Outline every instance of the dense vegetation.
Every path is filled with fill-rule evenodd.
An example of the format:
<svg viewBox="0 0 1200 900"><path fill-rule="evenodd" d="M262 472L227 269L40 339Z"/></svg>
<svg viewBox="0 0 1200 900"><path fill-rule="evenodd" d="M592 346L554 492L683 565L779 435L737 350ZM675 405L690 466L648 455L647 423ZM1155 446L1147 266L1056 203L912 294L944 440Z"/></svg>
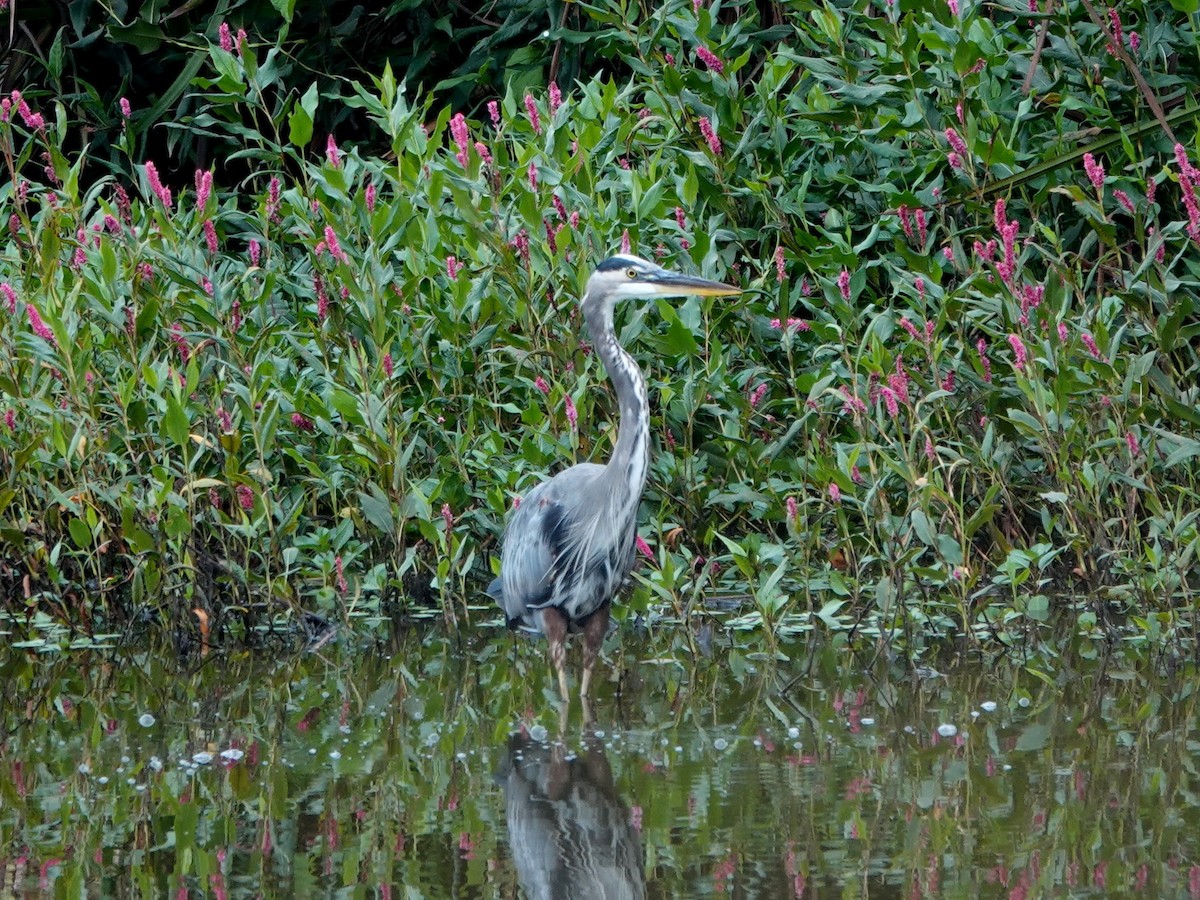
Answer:
<svg viewBox="0 0 1200 900"><path fill-rule="evenodd" d="M691 616L713 591L746 596L733 625L969 636L985 639L1035 632L1055 619L1154 638L1195 639L1200 329L1196 309L1200 212L1192 87L1200 73L1193 5L1048 3L1044 9L962 2L729 5L685 1L644 8L613 2L580 7L590 51L616 62L597 75L529 90L511 81L487 101L483 75L463 108L444 106L383 70L371 78L312 81L289 45L215 26L180 39L205 53L187 88L187 117L153 122L130 103L109 108L116 155L96 164L78 138L79 105L35 75L3 102L0 274L0 591L10 612L91 629L144 620L184 628L244 628L304 610L334 618L432 602L458 624L475 619L506 508L549 469L608 453L616 413L576 311L577 291L594 263L620 247L744 287L742 298L631 306L621 311L621 336L649 371L656 450L644 512L645 586L625 608ZM144 154L158 128L241 147L185 183L163 178L180 165ZM353 120L356 142L319 130L333 109Z"/></svg>

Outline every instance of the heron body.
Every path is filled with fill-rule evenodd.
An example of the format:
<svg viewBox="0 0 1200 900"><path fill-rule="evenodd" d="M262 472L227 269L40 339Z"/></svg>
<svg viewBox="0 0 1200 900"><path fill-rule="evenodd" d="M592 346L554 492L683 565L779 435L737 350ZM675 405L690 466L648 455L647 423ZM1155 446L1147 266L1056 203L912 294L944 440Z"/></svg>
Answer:
<svg viewBox="0 0 1200 900"><path fill-rule="evenodd" d="M488 587L512 626L546 634L564 702L570 704L565 671L565 640L569 631L585 631L584 669L580 695L586 697L594 666L607 627L612 600L628 582L635 560L637 514L649 466L649 411L645 379L633 358L618 343L613 322L615 302L623 298L732 294L739 290L719 283L673 273L637 256L617 255L601 263L590 278L582 302L583 314L597 354L605 366L620 406L620 422L616 444L608 464L584 463L571 466L533 488L511 514L503 535L500 576Z"/></svg>

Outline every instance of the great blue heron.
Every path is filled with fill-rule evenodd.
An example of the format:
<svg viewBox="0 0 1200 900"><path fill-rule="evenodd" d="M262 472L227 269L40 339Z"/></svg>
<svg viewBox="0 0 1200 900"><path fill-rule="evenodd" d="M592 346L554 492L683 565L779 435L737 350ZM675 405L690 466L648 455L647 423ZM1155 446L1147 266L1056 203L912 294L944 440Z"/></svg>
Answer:
<svg viewBox="0 0 1200 900"><path fill-rule="evenodd" d="M618 436L609 464L580 463L563 470L528 493L510 516L503 537L500 576L489 585L488 593L498 601L511 626L545 634L565 708L571 704L565 669L565 642L569 632L583 630L585 644L580 696L585 706L596 659L608 626L611 601L627 581L634 564L637 514L647 475L649 456L649 413L645 380L636 362L619 344L613 326L614 303L622 299L735 294L741 291L725 284L672 272L644 259L623 253L603 261L589 280L581 303L586 324L618 398L620 413Z"/></svg>

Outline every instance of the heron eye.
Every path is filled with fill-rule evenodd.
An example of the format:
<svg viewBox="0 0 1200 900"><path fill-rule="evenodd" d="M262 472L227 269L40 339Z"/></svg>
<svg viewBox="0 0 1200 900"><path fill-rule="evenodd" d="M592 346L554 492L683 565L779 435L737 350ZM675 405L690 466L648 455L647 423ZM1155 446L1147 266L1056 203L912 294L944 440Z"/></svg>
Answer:
<svg viewBox="0 0 1200 900"><path fill-rule="evenodd" d="M637 269L629 268L626 273L629 279L633 280L638 277Z"/></svg>

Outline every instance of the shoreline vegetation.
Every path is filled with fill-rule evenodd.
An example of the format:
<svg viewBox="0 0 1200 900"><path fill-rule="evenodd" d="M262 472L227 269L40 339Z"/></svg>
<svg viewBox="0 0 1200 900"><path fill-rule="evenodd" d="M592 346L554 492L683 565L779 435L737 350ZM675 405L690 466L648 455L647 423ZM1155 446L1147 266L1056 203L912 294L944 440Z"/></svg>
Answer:
<svg viewBox="0 0 1200 900"><path fill-rule="evenodd" d="M617 413L578 313L578 290L596 262L621 249L743 288L738 300L695 298L621 310L617 330L649 377L654 450L642 518L638 589L614 614L691 622L721 605L724 625L773 638L815 628L845 639L885 637L915 656L941 635L1000 645L1068 632L1196 650L1200 377L1200 174L1192 87L1200 77L1194 5L1064 3L1043 10L974 3L728 4L671 1L651 9L606 2L574 10L537 46L558 48L535 66L526 55L438 94L405 82L389 67L316 79L285 28L203 19L171 45L192 52L183 91L131 103L118 76L95 90L69 77L70 46L0 75L24 78L0 105L0 610L16 632L121 633L135 627L239 640L260 628L435 610L456 628L496 618L484 598L506 509L548 471L609 453Z"/></svg>

